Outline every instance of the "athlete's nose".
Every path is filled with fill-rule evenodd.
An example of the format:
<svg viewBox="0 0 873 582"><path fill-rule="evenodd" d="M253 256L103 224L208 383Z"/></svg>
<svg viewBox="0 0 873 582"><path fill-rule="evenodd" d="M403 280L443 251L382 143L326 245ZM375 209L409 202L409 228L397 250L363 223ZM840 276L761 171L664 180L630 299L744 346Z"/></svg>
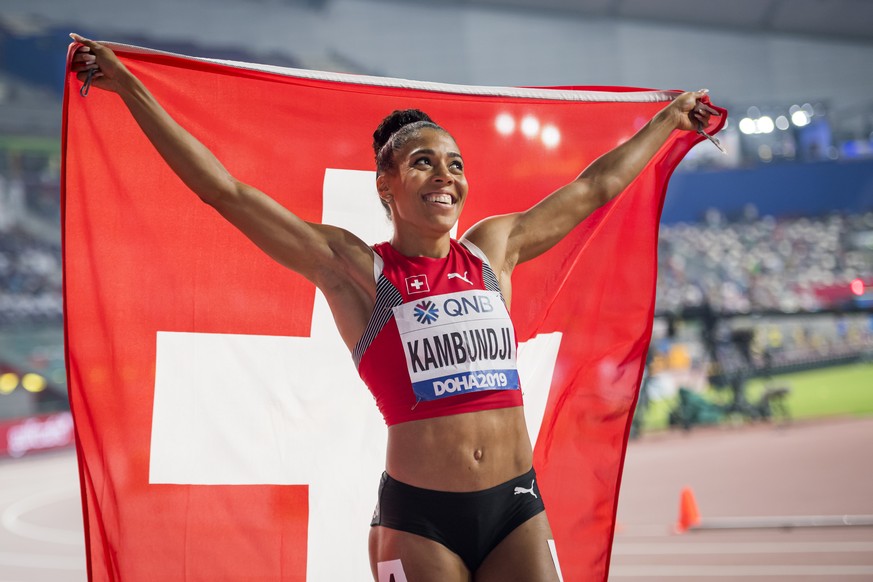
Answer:
<svg viewBox="0 0 873 582"><path fill-rule="evenodd" d="M434 166L434 172L432 178L435 181L443 183L451 184L454 180L450 170L446 164L441 162Z"/></svg>

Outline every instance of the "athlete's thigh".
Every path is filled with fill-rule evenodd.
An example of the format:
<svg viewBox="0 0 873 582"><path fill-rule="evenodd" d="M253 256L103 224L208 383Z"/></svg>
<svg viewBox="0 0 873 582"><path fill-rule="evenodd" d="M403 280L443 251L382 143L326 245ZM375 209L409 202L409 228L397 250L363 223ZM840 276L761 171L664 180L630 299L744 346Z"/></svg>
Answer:
<svg viewBox="0 0 873 582"><path fill-rule="evenodd" d="M384 582L378 578L378 563L399 560L408 582L470 582L472 578L467 568L459 556L438 542L411 533L380 526L372 526L369 535L369 550L371 569L375 581ZM395 582L399 582L402 578L395 576Z"/></svg>
<svg viewBox="0 0 873 582"><path fill-rule="evenodd" d="M558 573L547 541L553 538L545 511L541 512L522 524L514 530L491 551L474 575L475 582L559 582Z"/></svg>

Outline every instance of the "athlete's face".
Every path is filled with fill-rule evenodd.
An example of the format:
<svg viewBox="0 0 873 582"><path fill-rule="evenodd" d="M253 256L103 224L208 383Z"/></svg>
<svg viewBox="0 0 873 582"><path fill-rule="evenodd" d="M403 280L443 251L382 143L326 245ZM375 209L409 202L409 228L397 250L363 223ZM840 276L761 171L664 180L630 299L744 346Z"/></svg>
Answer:
<svg viewBox="0 0 873 582"><path fill-rule="evenodd" d="M397 226L412 226L430 232L448 232L457 222L466 198L468 187L464 172L464 165L457 144L447 133L433 128L422 128L417 137L411 138L402 149L394 153L394 168L379 178L379 185L384 195L389 193L393 199L390 203L392 218Z"/></svg>

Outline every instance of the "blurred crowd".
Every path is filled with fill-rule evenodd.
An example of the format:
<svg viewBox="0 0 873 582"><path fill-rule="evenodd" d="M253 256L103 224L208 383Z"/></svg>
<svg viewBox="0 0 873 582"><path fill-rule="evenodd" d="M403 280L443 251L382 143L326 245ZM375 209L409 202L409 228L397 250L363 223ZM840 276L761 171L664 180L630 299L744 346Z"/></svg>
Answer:
<svg viewBox="0 0 873 582"><path fill-rule="evenodd" d="M702 222L661 225L659 243L659 273L656 313L680 316L703 308L715 314L738 314L762 312L812 312L845 308L850 296L849 287L852 280L873 275L873 213L790 218L757 217L754 209L749 209L741 220L727 221L717 210L710 211ZM59 206L57 166L42 169L41 173L24 173L25 179L0 176L0 324L18 322L59 322L62 314L62 292L60 242L58 238Z"/></svg>
<svg viewBox="0 0 873 582"><path fill-rule="evenodd" d="M0 325L23 323L61 322L62 313L62 287L60 246L37 238L17 226L6 230L0 230Z"/></svg>
<svg viewBox="0 0 873 582"><path fill-rule="evenodd" d="M62 272L60 243L58 233L58 181L10 179L0 174L0 326L26 323L60 323L62 315Z"/></svg>
<svg viewBox="0 0 873 582"><path fill-rule="evenodd" d="M717 313L730 314L766 311L795 312L845 308L852 280L873 274L873 213L777 219L770 217L757 218L752 208L742 221L728 222L714 210L699 224L662 225L660 233L658 294L656 310L661 313L681 313L685 310L707 306Z"/></svg>

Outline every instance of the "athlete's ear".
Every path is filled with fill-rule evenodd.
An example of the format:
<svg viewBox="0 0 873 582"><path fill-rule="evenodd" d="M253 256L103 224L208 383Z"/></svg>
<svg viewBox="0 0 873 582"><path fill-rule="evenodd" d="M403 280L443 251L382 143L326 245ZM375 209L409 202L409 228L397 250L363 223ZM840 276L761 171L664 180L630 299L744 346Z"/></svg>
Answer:
<svg viewBox="0 0 873 582"><path fill-rule="evenodd" d="M379 197L381 198L383 202L389 202L393 200L393 196L390 194L388 185L383 173L376 177L376 185Z"/></svg>

